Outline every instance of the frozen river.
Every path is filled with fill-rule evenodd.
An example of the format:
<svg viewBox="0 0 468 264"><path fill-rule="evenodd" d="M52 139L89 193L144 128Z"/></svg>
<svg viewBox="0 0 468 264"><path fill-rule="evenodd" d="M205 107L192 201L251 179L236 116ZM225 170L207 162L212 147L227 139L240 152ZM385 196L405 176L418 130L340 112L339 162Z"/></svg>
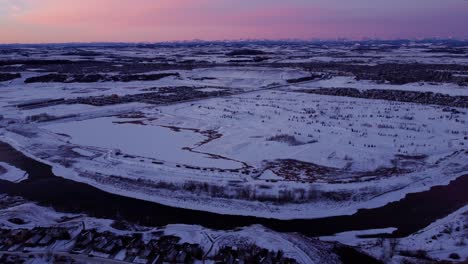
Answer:
<svg viewBox="0 0 468 264"><path fill-rule="evenodd" d="M428 191L409 195L401 201L391 203L383 207L372 209L361 210L353 215L332 217L316 219L280 220L242 216L231 216L166 206L154 203L107 193L91 186L62 178L53 174L50 166L44 164L28 158L5 143L0 143L0 162L5 162L30 174L28 179L20 183L14 183L0 180L0 192L24 197L64 212L85 213L91 216L113 219L123 218L131 222L152 226L161 226L169 224L194 224L216 229L229 229L256 224L260 224L278 231L289 232L298 232L311 236L324 236L347 231L377 229L392 227L399 228L393 235L398 236L406 236L420 230L436 220L445 216L468 204L468 175L460 177L446 186L437 186Z"/></svg>

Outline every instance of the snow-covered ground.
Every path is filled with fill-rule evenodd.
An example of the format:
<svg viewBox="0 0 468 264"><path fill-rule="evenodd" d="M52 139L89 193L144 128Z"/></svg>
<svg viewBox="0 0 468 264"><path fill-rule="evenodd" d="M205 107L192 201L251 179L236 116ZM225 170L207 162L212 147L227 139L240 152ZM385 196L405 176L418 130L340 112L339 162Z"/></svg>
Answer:
<svg viewBox="0 0 468 264"><path fill-rule="evenodd" d="M22 77L1 84L0 106L4 120L0 122L0 138L29 156L51 165L58 176L90 184L107 191L173 206L230 214L264 216L284 219L320 217L353 213L362 208L374 208L403 198L407 193L427 190L432 186L445 184L467 172L468 157L466 151L468 133L466 109L379 100L327 96L301 93L297 89L340 87L418 91L428 91L455 96L467 96L467 88L453 84L438 84L416 83L402 85L378 84L341 75L323 79L287 82L311 75L305 69L290 64L279 66L223 65L189 69L149 70L141 74L174 73L180 74L153 81L75 83L23 83L26 78L45 74L19 65ZM17 108L17 104L54 99L68 99L93 96L133 95L158 91L163 88L175 89L186 85L207 92L230 90L232 95L160 105L137 102L100 106L81 104L57 104L35 108ZM168 56L178 61L181 57L211 57L216 61L225 55L216 47L207 47L203 55L193 55L190 50L175 47ZM159 51L125 48L123 54L140 58L163 55ZM271 59L275 57L279 63L297 51L290 49L269 48ZM331 57L333 52L356 52L345 48L332 48L313 51ZM32 55L43 60L44 54L61 59L59 50L52 49ZM117 51L107 48L100 51L100 58L113 59ZM46 122L31 122L41 113L57 118ZM423 61L429 56L416 48L414 55ZM123 74L118 70L126 64L119 60L120 66L105 74ZM308 56L302 49L297 56ZM406 53L402 50L389 52Z"/></svg>
<svg viewBox="0 0 468 264"><path fill-rule="evenodd" d="M168 161L196 166L228 168L238 168L240 164L232 161L219 159L214 159L188 151L183 150L184 147L194 145L198 142L203 141L203 137L199 134L189 131L185 131L175 132L168 128L159 126L150 126L134 124L122 124L117 122L124 122L127 120L111 117L109 118L100 118L74 122L47 125L45 128L54 132L69 135L72 143L80 145L112 149L118 149L123 153Z"/></svg>
<svg viewBox="0 0 468 264"><path fill-rule="evenodd" d="M287 234L279 233L259 225L255 225L234 230L221 231L208 229L201 226L173 224L162 227L148 227L133 225L133 230L118 230L113 227L114 220L89 217L85 215L70 214L57 212L50 208L43 207L30 202L21 201L16 204L0 209L0 229L14 230L19 229L32 229L40 227L60 227L68 229L73 240L82 230L95 230L99 232L107 232L119 235L131 235L137 232L142 236L144 240L149 241L155 234L162 233L169 236L175 236L180 238L180 243L198 244L204 252L207 263L214 263L210 258L214 257L222 247L242 248L254 245L272 251L282 251L286 257L294 259L299 263L303 264L316 263L336 264L343 263L334 251L334 245L313 239L309 239L296 234ZM73 247L74 241L58 241L43 251L52 253L63 254L70 251ZM16 223L10 219L21 219L21 223ZM6 196L0 196L1 200L11 198ZM30 251L35 252L39 250L31 248ZM9 250L12 254L15 250ZM50 263L48 260L43 263Z"/></svg>
<svg viewBox="0 0 468 264"><path fill-rule="evenodd" d="M285 91L265 90L246 94L164 106L135 105L84 109L79 117L42 123L12 125L4 133L2 138L30 156L52 165L56 175L91 184L107 191L173 206L228 214L251 215L285 219L319 217L354 213L360 208L374 208L402 198L408 193L426 190L435 185L445 184L466 173L467 155L465 151L467 115L462 108L457 112L446 112L445 108L429 105L313 95ZM214 199L209 192L187 191L187 183L206 184L226 188ZM258 202L255 197L267 197L274 199L286 191L294 193L284 202ZM312 197L316 193L341 193L349 198L335 200ZM141 112L142 116L135 118L99 117L122 113L126 110ZM93 152L76 157L59 146ZM278 135L286 135L295 139L292 143L271 139ZM170 183L181 191L159 188L161 182ZM111 175L134 180L133 184L123 183ZM65 158L72 162L64 166L55 161ZM250 189L247 197L241 198L237 192ZM270 165L279 160L292 160L303 163L280 162ZM23 135L33 132L35 138ZM48 149L46 157L43 149ZM54 106L54 112L60 111Z"/></svg>
<svg viewBox="0 0 468 264"><path fill-rule="evenodd" d="M403 250L415 250L420 249L428 252L429 256L439 259L449 259L462 261L468 259L468 205L442 219L438 220L422 230L403 239L399 242L398 249ZM452 254L457 254L452 257L450 255ZM460 257L457 259L456 255Z"/></svg>
<svg viewBox="0 0 468 264"><path fill-rule="evenodd" d="M407 237L399 238L389 238L385 239L379 238L363 238L358 236L382 234L391 234L395 229L391 228L376 230L354 231L336 234L334 236L322 237L321 240L328 241L337 241L341 243L360 248L370 254L378 258L386 260L387 263L401 263L402 259L410 257L422 257L426 256L438 260L465 261L468 257L468 206L466 206L443 218L436 221L427 227Z"/></svg>
<svg viewBox="0 0 468 264"><path fill-rule="evenodd" d="M228 55L238 47L223 43L186 47L182 45L154 47L132 46L63 48L59 46L48 48L34 47L5 50L0 56L6 63L0 67L0 72L20 73L20 78L0 82L0 138L29 157L50 165L57 176L83 182L109 192L172 206L227 214L259 216L282 219L309 218L351 214L362 208L376 208L404 198L406 194L428 190L435 185L444 185L468 172L468 117L466 108L309 94L300 91L321 88L344 88L394 90L438 93L467 100L466 47L450 47L433 43L386 45L336 44L272 45L250 44L245 46L260 55ZM464 245L466 213L464 208L411 236L398 240L398 248L393 240L355 239L357 235L393 232L393 227L380 230L352 231L325 238L358 246L382 259L400 261L388 255L389 249L401 251L423 249L433 258L448 259L450 254L457 254L462 260L468 257ZM210 241L207 245L215 249L226 243L256 243L266 248L291 252L304 263L323 258L315 249L297 251L305 245L294 235L277 234L258 225L228 232L221 232L174 224L165 228L167 234L177 234L187 241ZM414 82L401 85L356 79L359 66L371 67L385 63L391 69L407 64L437 72L448 72L454 77L444 82ZM87 105L85 100L76 103L22 108L17 105L50 100L107 97L113 98L165 91L163 97L178 95L177 88L192 87L187 91L220 94L200 99L182 93L180 102L116 102L112 105L98 106ZM151 81L69 83L25 83L25 79L50 74L101 74L107 76L170 73L174 75ZM32 203L1 211L4 216L25 215L27 227L54 221L54 212L44 211ZM6 163L0 163L0 179L17 183L28 179L27 173ZM106 229L111 223L85 219L86 224ZM54 117L41 123L40 117ZM322 76L310 81L310 75ZM3 221L2 226L13 224Z"/></svg>
<svg viewBox="0 0 468 264"><path fill-rule="evenodd" d="M443 107L437 107L406 103L398 103L385 101L334 97L275 91L263 91L241 96L208 100L197 103L179 104L158 108L158 119L152 123L207 130L214 129L223 134L221 138L197 148L197 150L221 155L245 161L258 167L263 160L294 159L330 167L339 168L347 167L355 170L370 171L382 167L390 167L392 159L397 155L444 155L464 148L467 117L465 113L455 114L444 112ZM279 142L268 139L278 135L287 135L295 137L298 142Z"/></svg>
<svg viewBox="0 0 468 264"><path fill-rule="evenodd" d="M28 173L22 170L3 162L0 162L0 180L4 180L16 183L23 181L28 179Z"/></svg>

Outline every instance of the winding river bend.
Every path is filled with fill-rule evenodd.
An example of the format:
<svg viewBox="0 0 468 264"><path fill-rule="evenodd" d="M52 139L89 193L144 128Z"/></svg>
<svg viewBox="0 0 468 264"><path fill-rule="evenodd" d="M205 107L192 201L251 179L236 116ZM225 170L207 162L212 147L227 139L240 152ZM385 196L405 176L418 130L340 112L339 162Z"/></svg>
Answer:
<svg viewBox="0 0 468 264"><path fill-rule="evenodd" d="M407 236L427 226L434 221L447 215L468 204L468 174L460 177L445 186L435 186L428 191L406 195L404 199L376 209L363 209L352 215L314 219L280 220L243 216L232 216L172 207L109 193L100 190L89 185L68 180L54 175L50 166L27 157L7 144L0 141L0 161L8 163L25 171L29 174L29 179L17 184L0 180L0 193L19 196L46 206L50 206L58 211L74 213L84 213L94 217L114 219L122 219L127 221L150 226L160 226L170 224L193 224L215 229L229 229L256 224L260 224L275 230L285 232L297 232L310 236L321 236L354 230L377 229L391 227L399 228L392 235L398 237Z"/></svg>

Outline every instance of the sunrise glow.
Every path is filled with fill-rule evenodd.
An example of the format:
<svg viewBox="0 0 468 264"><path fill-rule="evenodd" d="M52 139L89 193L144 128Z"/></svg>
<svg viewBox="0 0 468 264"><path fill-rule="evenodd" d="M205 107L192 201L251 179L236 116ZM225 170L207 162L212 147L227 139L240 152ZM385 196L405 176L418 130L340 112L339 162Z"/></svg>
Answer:
<svg viewBox="0 0 468 264"><path fill-rule="evenodd" d="M354 1L334 0L318 0L314 1L298 0L284 1L272 0L93 0L0 0L0 43L75 42L106 41L161 41L198 39L211 40L236 39L284 39L288 38L307 39L325 39L348 38L352 39L373 38L405 38L446 37L463 38L468 37L468 1L458 0L417 0L413 1L397 0L390 1L378 0L358 0Z"/></svg>

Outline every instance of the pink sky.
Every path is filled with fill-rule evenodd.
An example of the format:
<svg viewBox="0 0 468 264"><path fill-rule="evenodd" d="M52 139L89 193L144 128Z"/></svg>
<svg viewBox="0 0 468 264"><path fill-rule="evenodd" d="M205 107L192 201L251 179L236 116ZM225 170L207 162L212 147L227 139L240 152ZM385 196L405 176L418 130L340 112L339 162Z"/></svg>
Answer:
<svg viewBox="0 0 468 264"><path fill-rule="evenodd" d="M315 0L125 0L0 0L0 43L86 42L99 41L145 41L149 42L198 39L213 40L252 38L251 39L273 39L296 38L305 39L320 38L324 39L345 38L359 39L367 37L388 38L408 38L441 37L468 38L468 1L462 0Z"/></svg>

